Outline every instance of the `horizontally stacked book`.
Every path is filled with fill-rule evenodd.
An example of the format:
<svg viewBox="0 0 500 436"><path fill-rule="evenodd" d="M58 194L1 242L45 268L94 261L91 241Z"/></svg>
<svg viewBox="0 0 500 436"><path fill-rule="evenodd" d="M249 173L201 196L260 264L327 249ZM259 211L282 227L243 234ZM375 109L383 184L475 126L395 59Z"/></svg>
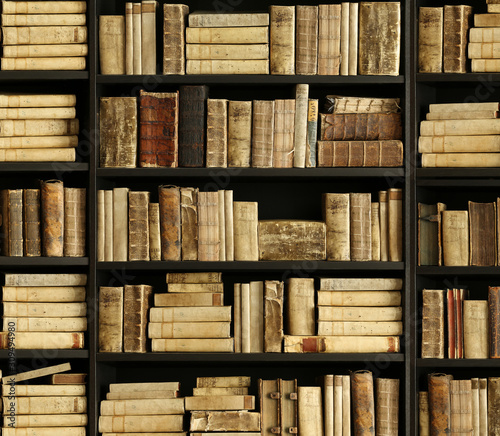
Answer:
<svg viewBox="0 0 500 436"><path fill-rule="evenodd" d="M75 150L78 144L79 121L76 117L76 95L65 94L11 94L0 94L0 161L5 162L74 162L76 158Z"/></svg>
<svg viewBox="0 0 500 436"><path fill-rule="evenodd" d="M86 274L27 274L5 273L5 284L2 288L3 328L0 334L0 349L10 349L12 344L16 349L80 349L84 347L84 333L87 329L87 319L86 290L87 278Z"/></svg>
<svg viewBox="0 0 500 436"><path fill-rule="evenodd" d="M124 433L138 435L142 433L149 435L158 432L167 432L158 434L173 434L181 436L187 436L183 431L184 423L185 399L179 396L180 382L147 382L145 383L113 383L109 385L109 391L106 395L106 400L100 401L100 413L98 425L99 431L102 435Z"/></svg>
<svg viewBox="0 0 500 436"><path fill-rule="evenodd" d="M421 122L418 150L422 155L422 167L500 167L500 123L499 114L500 102L485 102L483 103L463 103L429 104L429 112L426 116L426 120Z"/></svg>
<svg viewBox="0 0 500 436"><path fill-rule="evenodd" d="M1 70L84 70L86 66L86 56L88 52L86 18L86 1L2 1L2 45L3 51L1 61Z"/></svg>
<svg viewBox="0 0 500 436"><path fill-rule="evenodd" d="M234 352L234 340L231 336L231 306L223 306L224 302L223 284L221 280L221 273L199 273L166 273L167 293L156 293L154 297L154 305L149 312L148 336L151 340L152 352Z"/></svg>
<svg viewBox="0 0 500 436"><path fill-rule="evenodd" d="M468 202L468 210L448 210L445 203L429 204L418 203L418 265L471 266L495 266L499 264L499 241L497 236L499 232L497 225L500 197L494 202Z"/></svg>
<svg viewBox="0 0 500 436"><path fill-rule="evenodd" d="M470 27L468 50L468 56L471 61L472 72L500 72L500 4L493 0L486 0L488 13L484 14L474 14L474 27Z"/></svg>
<svg viewBox="0 0 500 436"><path fill-rule="evenodd" d="M85 436L88 420L85 378L86 374L60 373L71 369L69 362L9 376L2 379L2 395L4 415L2 433L5 436L35 435L40 436ZM38 384L31 384L34 379L38 379ZM30 384L25 384L26 380Z"/></svg>
<svg viewBox="0 0 500 436"><path fill-rule="evenodd" d="M495 435L498 430L500 411L500 377L476 378L461 380L455 380L453 375L441 373L428 374L428 391L419 391L419 422L420 434L454 434Z"/></svg>
<svg viewBox="0 0 500 436"><path fill-rule="evenodd" d="M41 189L5 189L0 191L0 201L2 216L2 221L0 227L0 244L2 255L6 256L31 257L45 256L50 257L85 257L86 233L86 188L66 188L61 180L40 181Z"/></svg>

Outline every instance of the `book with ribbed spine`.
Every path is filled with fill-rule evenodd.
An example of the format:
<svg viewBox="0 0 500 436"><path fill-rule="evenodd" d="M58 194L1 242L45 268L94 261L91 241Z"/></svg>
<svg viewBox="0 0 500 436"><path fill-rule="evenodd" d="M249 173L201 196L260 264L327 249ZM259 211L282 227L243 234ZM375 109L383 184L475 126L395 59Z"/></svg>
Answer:
<svg viewBox="0 0 500 436"><path fill-rule="evenodd" d="M99 292L99 322L98 343L100 352L123 352L123 313L124 291L124 287L105 287L101 286Z"/></svg>
<svg viewBox="0 0 500 436"><path fill-rule="evenodd" d="M420 7L419 10L418 63L419 72L424 73L438 73L442 72L443 66L443 7Z"/></svg>
<svg viewBox="0 0 500 436"><path fill-rule="evenodd" d="M146 329L148 322L147 317L148 311L151 305L152 295L152 287L147 285L124 285L123 309L125 314L123 322L123 352L145 353L147 351L146 346Z"/></svg>
<svg viewBox="0 0 500 436"><path fill-rule="evenodd" d="M180 187L180 220L181 232L180 236L181 244L181 254L182 260L198 260L198 200L199 192L198 188Z"/></svg>
<svg viewBox="0 0 500 436"><path fill-rule="evenodd" d="M302 336L284 335L284 352L287 353L387 353L385 352L398 353L400 350L400 336Z"/></svg>
<svg viewBox="0 0 500 436"><path fill-rule="evenodd" d="M323 218L326 224L326 256L327 260L331 260L346 261L350 260L350 205L349 194L325 193L323 196Z"/></svg>
<svg viewBox="0 0 500 436"><path fill-rule="evenodd" d="M149 227L148 206L150 193L147 191L129 191L128 195L129 203L128 218L129 216L128 229L129 236L128 239L128 261L150 261L149 244Z"/></svg>
<svg viewBox="0 0 500 436"><path fill-rule="evenodd" d="M81 257L85 256L86 235L86 188L72 188L64 187L64 194L64 256L69 257Z"/></svg>
<svg viewBox="0 0 500 436"><path fill-rule="evenodd" d="M294 160L294 148L295 100L289 99L277 99L275 102L274 125L273 163L273 168L292 168Z"/></svg>
<svg viewBox="0 0 500 436"><path fill-rule="evenodd" d="M258 168L273 168L274 122L275 102L266 100L253 100L252 115L253 116L252 125L251 166Z"/></svg>
<svg viewBox="0 0 500 436"><path fill-rule="evenodd" d="M422 337L421 354L422 358L444 358L444 338L445 334L444 323L444 295L442 290L422 289L423 306L422 313Z"/></svg>
<svg viewBox="0 0 500 436"><path fill-rule="evenodd" d="M185 30L187 17L189 13L189 6L181 4L163 4L163 75L177 74L181 75L185 74Z"/></svg>
<svg viewBox="0 0 500 436"><path fill-rule="evenodd" d="M207 99L207 120L206 153L206 167L227 167L228 161L228 99Z"/></svg>
<svg viewBox="0 0 500 436"><path fill-rule="evenodd" d="M4 189L1 192L1 201L2 219L1 226L2 254L5 256L23 256L23 189L14 190Z"/></svg>
<svg viewBox="0 0 500 436"><path fill-rule="evenodd" d="M300 75L313 75L317 74L318 55L318 6L312 6L296 5L296 33L295 42L296 46L295 61L295 74Z"/></svg>
<svg viewBox="0 0 500 436"><path fill-rule="evenodd" d="M64 186L62 181L58 180L41 181L40 197L41 201L41 228L42 252L44 256L53 257L62 257L64 253Z"/></svg>
<svg viewBox="0 0 500 436"><path fill-rule="evenodd" d="M318 141L318 167L397 167L403 165L403 143L399 140L380 140L378 141Z"/></svg>
<svg viewBox="0 0 500 436"><path fill-rule="evenodd" d="M340 28L341 5L329 5L319 5L318 36L318 75L339 75L340 69Z"/></svg>
<svg viewBox="0 0 500 436"><path fill-rule="evenodd" d="M101 74L105 75L114 74L120 75L125 74L125 17L121 15L101 15L99 18L99 48L100 70ZM41 41L37 44L54 44ZM70 41L66 41L68 44Z"/></svg>
<svg viewBox="0 0 500 436"><path fill-rule="evenodd" d="M228 167L250 167L251 163L251 143L252 121L252 101L235 101L231 100L228 104L227 140Z"/></svg>
<svg viewBox="0 0 500 436"><path fill-rule="evenodd" d="M321 120L321 124L320 141L369 141L392 140L402 140L402 124L401 113L344 113L324 114L320 114Z"/></svg>
<svg viewBox="0 0 500 436"><path fill-rule="evenodd" d="M160 216L161 246L162 260L167 260L176 261L181 260L181 205L180 188L176 186L164 185L158 188L159 192Z"/></svg>

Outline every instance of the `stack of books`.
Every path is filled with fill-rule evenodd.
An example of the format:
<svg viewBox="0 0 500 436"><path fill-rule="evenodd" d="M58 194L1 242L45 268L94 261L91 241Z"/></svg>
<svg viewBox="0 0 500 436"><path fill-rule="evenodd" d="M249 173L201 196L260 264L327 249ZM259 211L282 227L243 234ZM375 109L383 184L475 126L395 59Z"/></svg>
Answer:
<svg viewBox="0 0 500 436"><path fill-rule="evenodd" d="M203 273L167 273L167 294L155 294L154 306L149 312L148 336L152 341L152 351L163 352L234 352L234 341L230 334L231 326L231 306L223 306L223 284L221 280L221 273Z"/></svg>
<svg viewBox="0 0 500 436"><path fill-rule="evenodd" d="M87 307L85 301L87 276L83 274L20 274L10 273L5 275L5 284L2 288L3 322L3 330L0 334L1 349L10 349L13 345L14 349L63 349L84 348L84 333L87 329Z"/></svg>
<svg viewBox="0 0 500 436"><path fill-rule="evenodd" d="M255 411L255 396L247 394L251 383L250 376L221 376L219 377L197 377L196 386L193 390L193 396L185 398L186 410L191 411L190 430L192 436L207 435L219 436L231 431L235 435L239 434L256 436L261 434L261 414Z"/></svg>
<svg viewBox="0 0 500 436"><path fill-rule="evenodd" d="M104 434L113 433L151 434L157 432L164 432L181 436L185 436L184 429L184 415L185 409L184 398L178 397L180 382L152 382L150 383L114 383L109 385L109 391L106 395L106 399L100 402L99 432Z"/></svg>
<svg viewBox="0 0 500 436"><path fill-rule="evenodd" d="M500 167L500 127L499 110L500 104L496 102L485 102L483 103L463 103L429 104L429 111L426 116L426 120L421 122L418 150L422 155L422 167Z"/></svg>
<svg viewBox="0 0 500 436"><path fill-rule="evenodd" d="M468 56L471 60L472 72L500 72L500 5L493 1L487 0L487 14L474 14L474 27L471 27L469 35Z"/></svg>
<svg viewBox="0 0 500 436"><path fill-rule="evenodd" d="M69 0L52 2L46 1L6 1L2 3L2 44L3 52L0 65L2 70L84 70L86 66L86 56L88 52L86 18L86 1Z"/></svg>
<svg viewBox="0 0 500 436"><path fill-rule="evenodd" d="M74 162L76 157L75 149L78 143L79 121L76 117L76 95L39 94L35 95L23 94L2 94L0 98L0 162Z"/></svg>

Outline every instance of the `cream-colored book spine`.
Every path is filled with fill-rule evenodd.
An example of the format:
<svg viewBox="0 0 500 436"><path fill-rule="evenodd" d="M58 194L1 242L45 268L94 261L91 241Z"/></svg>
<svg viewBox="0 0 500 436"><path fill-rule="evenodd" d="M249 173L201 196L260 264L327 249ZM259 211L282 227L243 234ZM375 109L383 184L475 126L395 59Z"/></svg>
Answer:
<svg viewBox="0 0 500 436"><path fill-rule="evenodd" d="M295 75L295 6L284 6L270 5L270 73L278 75Z"/></svg>
<svg viewBox="0 0 500 436"><path fill-rule="evenodd" d="M428 121L422 121L420 124L420 136L443 136L448 135L452 136L461 135L496 135L500 134L500 119L493 120L450 120Z"/></svg>
<svg viewBox="0 0 500 436"><path fill-rule="evenodd" d="M7 396L11 395L16 397L29 396L43 397L46 396L86 396L86 385L80 385L24 385L18 384L14 386L14 391L12 391L11 386L7 385L2 386L2 395Z"/></svg>
<svg viewBox="0 0 500 436"><path fill-rule="evenodd" d="M142 0L141 7L141 31L142 57L141 55L142 63L142 74L152 75L156 74L156 14L157 0Z"/></svg>
<svg viewBox="0 0 500 436"><path fill-rule="evenodd" d="M159 203L149 203L148 206L149 232L149 240L150 260L155 261L161 260L161 247L160 224Z"/></svg>
<svg viewBox="0 0 500 436"><path fill-rule="evenodd" d="M491 43L500 42L500 29L496 27L490 28L480 28L474 27L469 29L469 43Z"/></svg>
<svg viewBox="0 0 500 436"><path fill-rule="evenodd" d="M283 329L283 321L284 289L284 282L273 280L266 280L264 283L264 352L276 352L280 353L282 351Z"/></svg>
<svg viewBox="0 0 500 436"><path fill-rule="evenodd" d="M402 320L402 309L400 306L388 307L359 307L353 306L337 307L331 306L317 306L318 316L318 321L398 321Z"/></svg>
<svg viewBox="0 0 500 436"><path fill-rule="evenodd" d="M486 119L494 119L499 117L499 111L475 111L467 112L463 111L457 112L430 112L426 114L426 120L453 120Z"/></svg>
<svg viewBox="0 0 500 436"><path fill-rule="evenodd" d="M316 435L323 435L323 413L322 402L321 387L315 387L298 386L298 420L299 436Z"/></svg>
<svg viewBox="0 0 500 436"><path fill-rule="evenodd" d="M291 353L375 353L396 352L400 352L400 340L399 336L301 336L285 335L284 340L284 353Z"/></svg>
<svg viewBox="0 0 500 436"><path fill-rule="evenodd" d="M218 192L198 192L198 260L203 261L218 261L219 259L220 246L219 227L218 219L219 215L218 210Z"/></svg>
<svg viewBox="0 0 500 436"><path fill-rule="evenodd" d="M351 2L349 4L349 44L348 55L349 53L348 62L348 75L357 75L358 53L358 37L359 7L359 3Z"/></svg>
<svg viewBox="0 0 500 436"><path fill-rule="evenodd" d="M280 430L280 418L279 414L280 410L280 405L284 406L286 399L282 391L281 393L279 384L280 380L276 379L268 380L259 379L259 393L261 417L262 436L271 436Z"/></svg>
<svg viewBox="0 0 500 436"><path fill-rule="evenodd" d="M99 329L98 333L99 343L99 352L121 352L123 349L123 315L124 287L105 287L101 286L99 292Z"/></svg>
<svg viewBox="0 0 500 436"><path fill-rule="evenodd" d="M166 322L160 323L148 322L148 337L152 339L164 339L197 338L230 338L230 322Z"/></svg>
<svg viewBox="0 0 500 436"><path fill-rule="evenodd" d="M86 238L86 188L72 188L64 187L64 256L69 257L83 257L85 254Z"/></svg>
<svg viewBox="0 0 500 436"><path fill-rule="evenodd" d="M190 428L191 431L214 432L220 431L229 432L259 432L260 435L261 425L261 416L259 412L239 411L191 411Z"/></svg>
<svg viewBox="0 0 500 436"><path fill-rule="evenodd" d="M198 28L186 27L186 44L192 44L264 44L268 43L269 37L269 32L267 27L241 27L213 28Z"/></svg>
<svg viewBox="0 0 500 436"><path fill-rule="evenodd" d="M250 353L264 353L264 283L261 281L251 281L249 285L250 293Z"/></svg>
<svg viewBox="0 0 500 436"><path fill-rule="evenodd" d="M97 261L100 262L105 261L105 246L106 242L105 237L105 227L106 223L105 212L105 199L104 201L105 194L105 190L98 190L97 197Z"/></svg>
<svg viewBox="0 0 500 436"><path fill-rule="evenodd" d="M307 130L308 108L309 86L308 84L297 84L295 88L295 111L294 134L294 167L301 168L305 168L307 141Z"/></svg>
<svg viewBox="0 0 500 436"><path fill-rule="evenodd" d="M500 167L500 153L478 153L426 153L422 154L422 167Z"/></svg>
<svg viewBox="0 0 500 436"><path fill-rule="evenodd" d="M169 284L175 283L190 284L217 283L222 283L222 272L176 272L178 273L170 272L166 273L166 283Z"/></svg>
<svg viewBox="0 0 500 436"><path fill-rule="evenodd" d="M105 395L107 400L128 400L133 399L137 400L146 399L165 399L176 398L179 396L177 390L149 390L151 391L127 392L109 392Z"/></svg>
<svg viewBox="0 0 500 436"><path fill-rule="evenodd" d="M3 58L29 58L46 57L46 58L59 56L66 57L80 57L88 55L88 44L56 44L52 45L40 44L35 44L31 45L19 45L3 46Z"/></svg>
<svg viewBox="0 0 500 436"><path fill-rule="evenodd" d="M403 280L398 278L320 278L320 288L323 290L344 290L348 291L355 290L384 290L388 291L393 290L402 290L403 284Z"/></svg>
<svg viewBox="0 0 500 436"><path fill-rule="evenodd" d="M63 2L57 1L4 1L2 5L2 14L53 14L55 13L60 14L82 14L86 12L87 8L87 1L78 1L72 0Z"/></svg>
<svg viewBox="0 0 500 436"><path fill-rule="evenodd" d="M323 376L322 383L323 405L323 420L324 436L334 436L334 374L328 374Z"/></svg>
<svg viewBox="0 0 500 436"><path fill-rule="evenodd" d="M457 103L443 103L429 104L429 112L433 113L450 112L462 112L481 111L485 110L498 111L500 108L500 104L497 100L497 102L491 102Z"/></svg>
<svg viewBox="0 0 500 436"><path fill-rule="evenodd" d="M471 389L472 399L471 403L472 415L472 435L480 434L480 421L479 398L479 378L475 377L476 378L471 378Z"/></svg>
<svg viewBox="0 0 500 436"><path fill-rule="evenodd" d="M133 29L133 2L126 2L125 5L125 74L130 75L134 74L134 56Z"/></svg>
<svg viewBox="0 0 500 436"><path fill-rule="evenodd" d="M189 396L184 398L186 410L207 410L205 411L216 410L226 411L233 410L251 410L255 409L255 397L251 395L225 395L217 396L211 395L209 396Z"/></svg>
<svg viewBox="0 0 500 436"><path fill-rule="evenodd" d="M275 102L274 129L273 160L273 168L289 168L293 167L294 157L294 139L295 105L295 99L277 99Z"/></svg>
<svg viewBox="0 0 500 436"><path fill-rule="evenodd" d="M388 204L387 208L388 224L388 261L401 262L403 259L403 198L402 189L394 188L388 188Z"/></svg>
<svg viewBox="0 0 500 436"><path fill-rule="evenodd" d="M371 193L350 193L350 239L351 261L370 261L372 252L371 245Z"/></svg>
<svg viewBox="0 0 500 436"><path fill-rule="evenodd" d="M0 108L0 118L3 119L66 119L75 118L76 114L76 111L74 107L53 107L51 108Z"/></svg>
<svg viewBox="0 0 500 436"><path fill-rule="evenodd" d="M340 27L341 31L340 40L341 45L340 50L340 75L349 75L349 16L350 8L349 3L345 2L341 2L341 23Z"/></svg>
<svg viewBox="0 0 500 436"><path fill-rule="evenodd" d="M387 201L388 201L387 191L378 191L379 207L379 215L380 237L380 261L388 261L388 205Z"/></svg>
<svg viewBox="0 0 500 436"><path fill-rule="evenodd" d="M206 142L206 167L227 167L228 153L228 99L208 99L207 101L207 119Z"/></svg>
<svg viewBox="0 0 500 436"><path fill-rule="evenodd" d="M181 4L164 4L163 7L163 70L163 74L174 74L185 75L185 31L186 23L189 12L189 6Z"/></svg>
<svg viewBox="0 0 500 436"><path fill-rule="evenodd" d="M252 162L251 166L259 168L273 168L273 153L274 131L274 122L275 102L266 100L254 100L252 111L253 116L252 127L252 147L251 156Z"/></svg>
<svg viewBox="0 0 500 436"><path fill-rule="evenodd" d="M48 375L56 374L67 371L71 370L71 363L64 363L62 364L53 365L34 370L24 372L10 376L9 378L5 377L1 380L3 385L15 383L22 381L29 380L40 377Z"/></svg>
<svg viewBox="0 0 500 436"><path fill-rule="evenodd" d="M0 137L0 149L33 149L35 148L40 149L69 148L76 148L78 145L78 136L74 135L68 136L38 136Z"/></svg>
<svg viewBox="0 0 500 436"><path fill-rule="evenodd" d="M444 12L443 7L420 7L419 12L418 60L419 73L438 73L442 72L443 66L443 24Z"/></svg>
<svg viewBox="0 0 500 436"><path fill-rule="evenodd" d="M180 208L181 233L180 237L181 241L181 254L182 260L198 260L198 252L199 248L198 239L198 202L199 192L198 188L186 187L180 187Z"/></svg>
<svg viewBox="0 0 500 436"><path fill-rule="evenodd" d="M287 334L294 335L314 335L316 327L315 318L315 299L314 280L309 278L290 278L287 285L288 304L287 307Z"/></svg>
<svg viewBox="0 0 500 436"><path fill-rule="evenodd" d="M29 273L4 273L5 286L85 286L87 283L87 274L58 273L44 274L37 273L33 274Z"/></svg>
<svg viewBox="0 0 500 436"><path fill-rule="evenodd" d="M84 337L82 332L17 332L15 338L15 344L18 349L82 349L84 346ZM8 332L0 332L0 349L8 349L9 347L10 340L8 336Z"/></svg>
<svg viewBox="0 0 500 436"><path fill-rule="evenodd" d="M168 292L172 293L193 292L197 293L198 292L218 292L223 293L223 285L222 281L217 283L168 283Z"/></svg>
<svg viewBox="0 0 500 436"><path fill-rule="evenodd" d="M86 67L85 57L28 57L24 58L1 58L1 69L4 70L84 70Z"/></svg>
<svg viewBox="0 0 500 436"><path fill-rule="evenodd" d="M343 375L335 375L334 378L334 436L342 436L343 434L342 430L343 406Z"/></svg>
<svg viewBox="0 0 500 436"><path fill-rule="evenodd" d="M419 137L418 150L421 153L469 153L474 152L489 153L500 152L500 136L492 135L487 135L483 136L477 135L472 135L468 136L447 136Z"/></svg>
<svg viewBox="0 0 500 436"><path fill-rule="evenodd" d="M15 94L5 93L0 95L0 107L32 107L74 107L76 104L76 95L72 94Z"/></svg>
<svg viewBox="0 0 500 436"><path fill-rule="evenodd" d="M234 346L234 353L242 353L242 298L241 283L234 283L233 300L233 324Z"/></svg>
<svg viewBox="0 0 500 436"><path fill-rule="evenodd" d="M105 400L100 402L100 412L101 416L114 416L159 415L178 415L183 414L185 410L183 398L172 398L168 399L143 399Z"/></svg>
<svg viewBox="0 0 500 436"><path fill-rule="evenodd" d="M297 75L317 75L318 53L318 6L314 5L296 5L296 37L295 70Z"/></svg>
<svg viewBox="0 0 500 436"><path fill-rule="evenodd" d="M81 44L87 42L87 26L23 26L21 27L2 27L3 45L30 44Z"/></svg>
<svg viewBox="0 0 500 436"><path fill-rule="evenodd" d="M49 149L0 149L0 161L5 162L74 162L76 157L75 149L71 148L53 148Z"/></svg>
<svg viewBox="0 0 500 436"><path fill-rule="evenodd" d="M378 202L371 202L371 224L372 246L372 261L380 261L380 219L379 208L380 206Z"/></svg>
<svg viewBox="0 0 500 436"><path fill-rule="evenodd" d="M87 414L55 414L51 415L39 414L31 414L29 415L16 415L15 420L11 423L13 428L17 428L19 431L28 430L27 427L30 427L31 434L35 435L41 427L51 427L55 434L59 434L59 427L63 433L68 427L81 427L86 426L88 422L88 418ZM79 431L75 428L74 431ZM71 432L74 429L70 429Z"/></svg>
<svg viewBox="0 0 500 436"><path fill-rule="evenodd" d="M317 292L317 302L318 306L399 306L401 303L401 293L398 291L320 291Z"/></svg>
<svg viewBox="0 0 500 436"><path fill-rule="evenodd" d="M99 432L104 434L114 432L122 434L127 433L141 433L152 432L156 433L163 432L181 432L183 429L184 414L173 415L123 416L100 416L98 423Z"/></svg>
<svg viewBox="0 0 500 436"><path fill-rule="evenodd" d="M327 260L338 261L346 261L350 260L350 205L349 194L325 193L323 196L323 218L326 224L327 232L326 238Z"/></svg>
<svg viewBox="0 0 500 436"><path fill-rule="evenodd" d="M33 428L3 428L1 433L5 436L72 436L86 436L86 427L62 427L58 428L52 427L40 427L35 429Z"/></svg>
<svg viewBox="0 0 500 436"><path fill-rule="evenodd" d="M446 266L467 266L469 263L469 234L468 211L458 210L445 210L442 212L443 264Z"/></svg>
<svg viewBox="0 0 500 436"><path fill-rule="evenodd" d="M234 226L234 260L239 261L259 261L258 232L258 202L246 202L236 201L233 203L234 209L234 214L233 218Z"/></svg>
<svg viewBox="0 0 500 436"><path fill-rule="evenodd" d="M118 75L125 74L125 17L121 15L101 15L99 18L99 45L100 71L102 75L116 74Z"/></svg>
<svg viewBox="0 0 500 436"><path fill-rule="evenodd" d="M53 317L49 318L45 317L16 318L3 316L3 331L8 331L9 327L13 327L15 331L22 332L82 332L87 330L87 319L84 317L70 317L66 318L60 317Z"/></svg>
<svg viewBox="0 0 500 436"><path fill-rule="evenodd" d="M3 302L3 316L18 317L76 317L86 316L86 311L87 307L85 302L46 303L42 302Z"/></svg>
<svg viewBox="0 0 500 436"><path fill-rule="evenodd" d="M218 307L152 307L149 312L149 323L180 322L197 322L208 321L212 322L219 321L231 322L231 306Z"/></svg>
<svg viewBox="0 0 500 436"><path fill-rule="evenodd" d="M129 199L128 222L128 231L129 235L128 242L128 261L150 261L149 246L149 229L148 208L150 192L146 191L129 191L128 194Z"/></svg>
<svg viewBox="0 0 500 436"><path fill-rule="evenodd" d="M341 18L341 4L329 5L319 4L319 22L318 45L318 75L339 75L340 69L340 50L341 42L340 38L341 30L340 22Z"/></svg>
<svg viewBox="0 0 500 436"><path fill-rule="evenodd" d="M154 293L154 306L159 307L182 307L191 306L195 307L212 306L223 306L223 294L221 293L169 293Z"/></svg>
<svg viewBox="0 0 500 436"><path fill-rule="evenodd" d="M209 339L201 338L195 339L152 339L151 342L153 352L197 352L201 353L206 352L210 353L223 352L234 352L234 342L233 338L211 338Z"/></svg>
<svg viewBox="0 0 500 436"><path fill-rule="evenodd" d="M186 60L186 74L260 74L262 75L269 74L269 64L267 60L213 60L210 59L206 60Z"/></svg>
<svg viewBox="0 0 500 436"><path fill-rule="evenodd" d="M252 101L229 101L228 108L227 140L228 156L228 167L250 167L251 161L251 140L252 118Z"/></svg>
<svg viewBox="0 0 500 436"><path fill-rule="evenodd" d="M241 347L242 353L250 353L251 347L251 304L250 283L242 283L241 286Z"/></svg>
<svg viewBox="0 0 500 436"><path fill-rule="evenodd" d="M402 334L402 322L398 321L392 321L388 322L382 321L318 321L318 335L349 336L360 336L364 335L369 336L393 336Z"/></svg>
<svg viewBox="0 0 500 436"><path fill-rule="evenodd" d="M113 190L104 190L104 223L105 221L104 230L104 261L113 261L114 259L113 251L114 251L113 231L114 227L113 222Z"/></svg>
<svg viewBox="0 0 500 436"><path fill-rule="evenodd" d="M128 187L113 188L113 194L112 231L113 235L112 239L113 247L113 261L127 261L129 252L129 197L130 191Z"/></svg>
<svg viewBox="0 0 500 436"><path fill-rule="evenodd" d="M489 356L489 334L488 319L489 315L488 302L485 300L464 300L463 302L464 356L466 359L471 358L480 358L487 359Z"/></svg>
<svg viewBox="0 0 500 436"><path fill-rule="evenodd" d="M133 31L133 74L142 74L142 30L141 3L133 3L132 11Z"/></svg>
<svg viewBox="0 0 500 436"><path fill-rule="evenodd" d="M500 57L500 43L468 43L468 55L469 59L495 59Z"/></svg>
<svg viewBox="0 0 500 436"><path fill-rule="evenodd" d="M265 13L244 13L236 12L232 13L228 12L223 14L206 12L200 11L202 12L194 12L189 15L189 27L235 27L239 26L243 27L250 26L269 26L269 14Z"/></svg>
<svg viewBox="0 0 500 436"><path fill-rule="evenodd" d="M269 44L186 44L186 59L191 60L201 60L205 59L220 60L267 60L269 57Z"/></svg>
<svg viewBox="0 0 500 436"><path fill-rule="evenodd" d="M49 286L2 286L2 300L5 301L46 302L84 302L86 293L85 287L69 286L59 286L55 287Z"/></svg>
<svg viewBox="0 0 500 436"><path fill-rule="evenodd" d="M225 200L224 198L225 210L225 231L226 253L226 261L234 261L234 213L233 190L225 190L224 192Z"/></svg>
<svg viewBox="0 0 500 436"><path fill-rule="evenodd" d="M4 410L6 410L13 405L8 404L10 403L14 403L14 408L19 415L30 414L55 414L59 413L63 414L70 413L77 413L79 414L87 412L87 398L84 396L59 396L51 397L47 396L41 397L29 396L31 397L13 397L15 399L3 398Z"/></svg>
<svg viewBox="0 0 500 436"><path fill-rule="evenodd" d="M109 386L109 392L115 393L130 392L164 391L179 390L180 385L179 382L142 382L137 383L111 383Z"/></svg>

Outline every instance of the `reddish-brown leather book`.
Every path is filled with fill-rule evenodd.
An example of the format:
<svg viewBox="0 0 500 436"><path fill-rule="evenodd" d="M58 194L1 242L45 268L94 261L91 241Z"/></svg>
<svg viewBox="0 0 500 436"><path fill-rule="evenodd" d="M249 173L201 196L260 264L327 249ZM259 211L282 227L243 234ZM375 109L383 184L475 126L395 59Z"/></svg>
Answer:
<svg viewBox="0 0 500 436"><path fill-rule="evenodd" d="M41 254L41 244L40 221L40 189L24 189L23 195L24 221L24 255L29 257L40 256Z"/></svg>
<svg viewBox="0 0 500 436"><path fill-rule="evenodd" d="M500 358L500 287L494 286L489 286L488 291L489 318L490 338L490 358Z"/></svg>
<svg viewBox="0 0 500 436"><path fill-rule="evenodd" d="M429 412L430 428L430 434L435 435L441 435L450 434L451 428L450 382L454 378L450 375L439 373L429 374L428 381Z"/></svg>
<svg viewBox="0 0 500 436"><path fill-rule="evenodd" d="M59 180L41 181L41 211L42 233L42 239L43 255L51 257L63 257L64 229L64 189L63 182Z"/></svg>
<svg viewBox="0 0 500 436"><path fill-rule="evenodd" d="M161 244L162 260L181 261L181 221L180 198L180 191L179 187L173 186L159 186L159 193L160 215Z"/></svg>
<svg viewBox="0 0 500 436"><path fill-rule="evenodd" d="M456 316L454 300L453 289L447 289L447 316L448 350L448 358L452 359L456 358Z"/></svg>
<svg viewBox="0 0 500 436"><path fill-rule="evenodd" d="M354 435L375 435L375 406L374 393L373 376L372 372L365 370L351 372L351 385L352 407L353 419Z"/></svg>
<svg viewBox="0 0 500 436"><path fill-rule="evenodd" d="M146 353L146 343L147 337L146 332L148 311L151 305L152 295L152 287L147 285L124 285L124 300L123 300L125 316L123 322L123 351L127 352Z"/></svg>
<svg viewBox="0 0 500 436"><path fill-rule="evenodd" d="M496 202L480 203L481 202L468 201L469 219L469 235L470 239L469 260L469 265L482 266L495 266L497 258L497 250L496 221L497 217Z"/></svg>

